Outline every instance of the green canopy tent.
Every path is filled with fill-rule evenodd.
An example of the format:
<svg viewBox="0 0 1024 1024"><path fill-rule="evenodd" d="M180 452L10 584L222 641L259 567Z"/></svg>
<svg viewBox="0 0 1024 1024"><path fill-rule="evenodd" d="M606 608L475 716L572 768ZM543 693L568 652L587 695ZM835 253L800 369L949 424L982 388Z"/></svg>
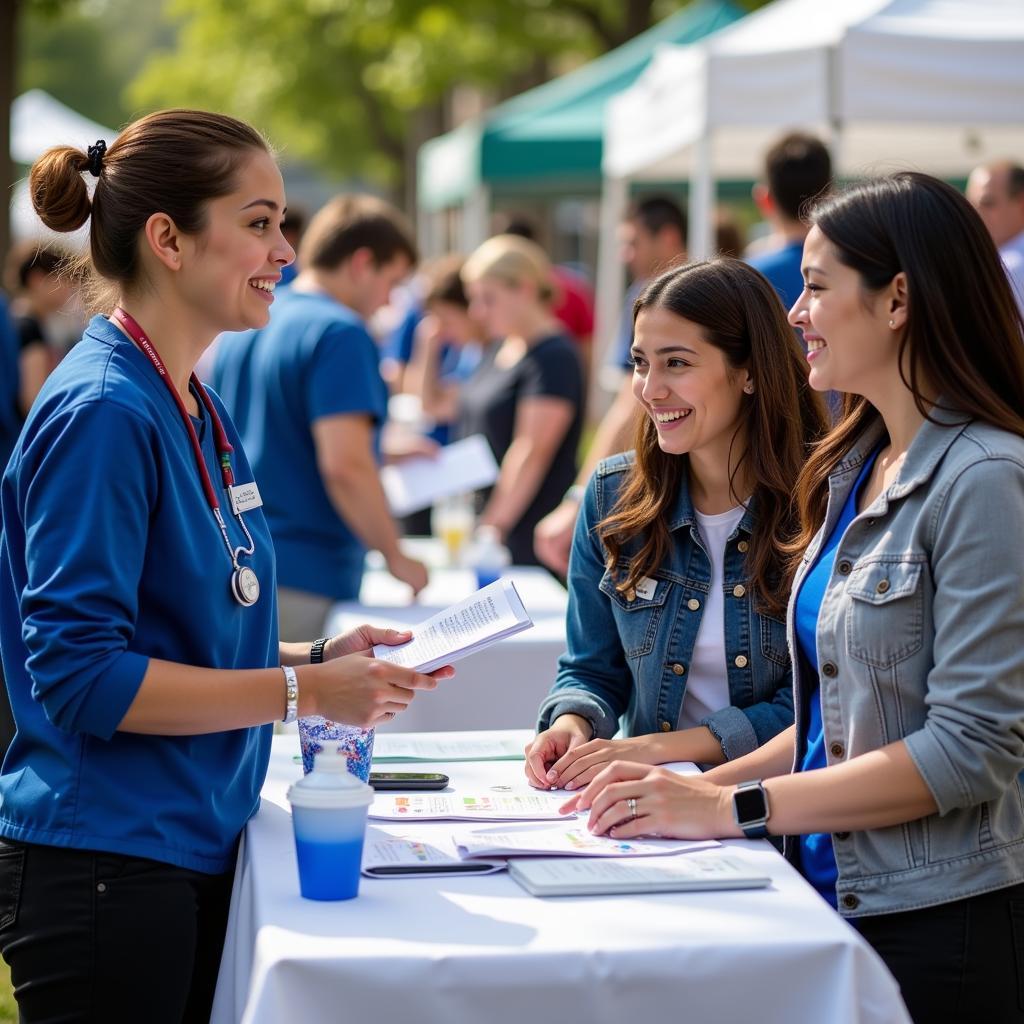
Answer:
<svg viewBox="0 0 1024 1024"><path fill-rule="evenodd" d="M418 155L418 201L423 250L435 249L430 215L450 207L462 207L461 247L468 250L486 236L491 197L502 194L553 196L600 194L605 106L610 98L630 86L644 69L659 45L692 43L738 19L744 12L728 0L698 0L623 45L580 68L504 102L476 120L422 145Z"/></svg>

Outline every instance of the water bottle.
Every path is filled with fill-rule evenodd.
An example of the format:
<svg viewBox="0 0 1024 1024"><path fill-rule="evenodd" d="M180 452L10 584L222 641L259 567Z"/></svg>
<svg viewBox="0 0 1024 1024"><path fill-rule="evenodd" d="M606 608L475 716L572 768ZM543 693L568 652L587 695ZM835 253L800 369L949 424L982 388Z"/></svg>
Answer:
<svg viewBox="0 0 1024 1024"><path fill-rule="evenodd" d="M495 526L481 525L475 533L472 554L472 563L476 574L477 588L482 588L498 580L511 561L509 550L500 542L500 536Z"/></svg>
<svg viewBox="0 0 1024 1024"><path fill-rule="evenodd" d="M313 771L289 787L288 798L291 803L301 896L316 900L341 900L357 897L368 806L373 801L373 789L349 772L347 760L343 753L329 747L316 754Z"/></svg>

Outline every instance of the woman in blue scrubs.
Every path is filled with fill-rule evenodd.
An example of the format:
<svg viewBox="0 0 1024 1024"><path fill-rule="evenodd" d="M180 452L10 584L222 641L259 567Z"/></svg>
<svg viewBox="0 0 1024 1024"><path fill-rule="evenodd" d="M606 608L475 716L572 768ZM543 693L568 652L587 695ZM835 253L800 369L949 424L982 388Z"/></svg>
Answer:
<svg viewBox="0 0 1024 1024"><path fill-rule="evenodd" d="M0 949L10 968L22 1020L207 1020L216 980L238 835L259 804L274 721L313 713L367 727L392 716L436 680L365 656L372 643L405 640L408 636L370 628L306 644L278 644L274 553L250 468L222 404L193 375L195 362L218 333L264 326L269 318L275 283L295 255L280 231L286 207L281 176L264 140L249 126L220 115L175 109L130 124L111 147L52 148L32 168L30 184L35 209L51 229L70 232L90 220L91 261L104 310L44 387L21 433L0 490L4 528L0 557L0 641L17 731L0 776ZM91 201L83 174L97 178Z"/></svg>

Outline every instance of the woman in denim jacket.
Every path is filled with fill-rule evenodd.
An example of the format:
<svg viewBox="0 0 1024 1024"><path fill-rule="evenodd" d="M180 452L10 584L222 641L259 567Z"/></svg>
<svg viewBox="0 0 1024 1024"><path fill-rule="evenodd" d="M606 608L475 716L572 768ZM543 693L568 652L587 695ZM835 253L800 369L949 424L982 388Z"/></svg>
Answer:
<svg viewBox="0 0 1024 1024"><path fill-rule="evenodd" d="M953 188L926 175L903 173L855 187L818 207L803 251L804 291L789 316L806 341L813 387L847 392L844 416L810 459L797 487L803 528L789 617L797 714L795 726L754 753L691 782L627 762L612 765L580 797L595 831L627 836L650 832L681 837L788 834L787 851L806 876L870 941L896 976L912 1016L918 1022L1024 1021L1024 623L1024 354L1021 319L995 248L977 214Z"/></svg>
<svg viewBox="0 0 1024 1024"><path fill-rule="evenodd" d="M812 443L827 429L822 404L808 385L802 353L773 289L759 272L738 261L717 259L669 271L651 284L636 301L633 387L639 410L635 451L603 461L590 481L576 529L569 571L568 643L553 690L540 708L540 733L528 749L527 776L534 786L580 788L615 756L655 763L682 759L715 764L748 753L793 723L791 676L783 616L789 589L783 546L793 539L796 522L791 493ZM613 741L621 717L627 739Z"/></svg>

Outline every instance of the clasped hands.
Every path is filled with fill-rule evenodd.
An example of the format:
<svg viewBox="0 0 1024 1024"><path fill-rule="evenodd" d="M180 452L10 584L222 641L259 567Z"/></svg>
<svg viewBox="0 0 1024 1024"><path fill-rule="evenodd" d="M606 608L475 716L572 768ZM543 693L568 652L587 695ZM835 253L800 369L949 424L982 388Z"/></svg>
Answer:
<svg viewBox="0 0 1024 1024"><path fill-rule="evenodd" d="M588 740L589 725L574 716L561 716L558 727L544 731L527 746L526 775L531 785L544 789L566 788L579 790L559 808L563 813L589 811L588 829L591 833L621 839L645 836L686 839L737 837L743 836L732 816L732 786L720 786L701 776L684 776L642 760L654 754L652 737L641 737L619 740Z"/></svg>

